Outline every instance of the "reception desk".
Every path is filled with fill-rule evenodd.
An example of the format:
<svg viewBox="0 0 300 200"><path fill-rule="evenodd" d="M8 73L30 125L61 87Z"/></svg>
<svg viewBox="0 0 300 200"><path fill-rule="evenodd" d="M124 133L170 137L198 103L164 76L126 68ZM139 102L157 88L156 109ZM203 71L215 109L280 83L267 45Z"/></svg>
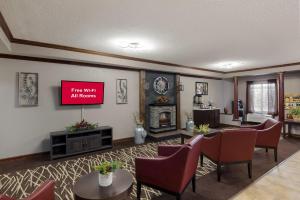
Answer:
<svg viewBox="0 0 300 200"><path fill-rule="evenodd" d="M214 108L216 109L212 108L214 109L194 109L193 112L193 117L195 125L198 126L202 124L209 124L210 129L211 128L214 128L219 127L220 123L220 109Z"/></svg>

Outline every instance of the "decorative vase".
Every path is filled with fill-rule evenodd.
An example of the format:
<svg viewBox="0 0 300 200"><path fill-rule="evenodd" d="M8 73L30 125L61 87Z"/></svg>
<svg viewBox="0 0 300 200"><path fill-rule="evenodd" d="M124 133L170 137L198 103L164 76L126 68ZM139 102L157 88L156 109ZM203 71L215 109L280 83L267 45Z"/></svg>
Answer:
<svg viewBox="0 0 300 200"><path fill-rule="evenodd" d="M99 173L99 186L106 187L111 185L113 180L113 174L114 173L110 172L106 175L102 175L104 174Z"/></svg>
<svg viewBox="0 0 300 200"><path fill-rule="evenodd" d="M145 141L145 139L147 135L147 133L143 127L143 124L137 124L137 127L135 129L135 144L143 144Z"/></svg>
<svg viewBox="0 0 300 200"><path fill-rule="evenodd" d="M186 129L187 131L192 133L194 130L194 120L193 122L192 118L188 118L187 122L186 123Z"/></svg>

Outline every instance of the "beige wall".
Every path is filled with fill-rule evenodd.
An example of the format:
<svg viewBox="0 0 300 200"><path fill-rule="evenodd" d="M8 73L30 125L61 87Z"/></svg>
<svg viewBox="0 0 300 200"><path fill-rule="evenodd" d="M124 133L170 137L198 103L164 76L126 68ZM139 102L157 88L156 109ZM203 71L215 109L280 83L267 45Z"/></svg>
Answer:
<svg viewBox="0 0 300 200"><path fill-rule="evenodd" d="M181 124L182 128L185 128L186 118L185 112L186 113L187 112L191 113L193 109L193 97L195 94L195 82L208 82L208 95L204 95L203 98L204 103L207 104L208 100L213 102L213 106L217 107L221 109L221 112L223 112L224 105L228 105L228 99L224 99L224 93L230 92L231 88L230 86L226 85L226 87L224 90L224 81L222 80L204 79L200 78L196 78L186 77L182 76L180 79L182 84L184 85L184 91L181 92Z"/></svg>
<svg viewBox="0 0 300 200"><path fill-rule="evenodd" d="M0 159L8 157L47 151L49 150L49 132L62 130L68 125L80 120L81 111L79 107L60 106L58 96L60 81L64 79L69 80L94 81L105 81L105 97L103 106L85 106L85 119L91 122L99 122L99 125L108 125L113 127L114 135L114 139L133 137L135 125L133 118L133 113L139 111L139 76L138 72L134 72L75 66L46 63L0 59L0 91L1 95L0 102ZM39 106L35 107L18 107L16 102L17 81L16 72L35 72L39 73ZM128 79L128 104L117 105L115 96L116 94L116 78L124 78Z"/></svg>

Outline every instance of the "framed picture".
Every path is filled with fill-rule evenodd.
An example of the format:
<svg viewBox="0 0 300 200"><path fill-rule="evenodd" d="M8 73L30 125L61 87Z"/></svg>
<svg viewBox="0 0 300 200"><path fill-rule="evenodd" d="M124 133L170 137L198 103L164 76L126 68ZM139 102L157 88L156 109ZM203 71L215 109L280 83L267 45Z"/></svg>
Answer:
<svg viewBox="0 0 300 200"><path fill-rule="evenodd" d="M38 106L38 73L31 73L19 72L18 75L18 102L19 106Z"/></svg>
<svg viewBox="0 0 300 200"><path fill-rule="evenodd" d="M117 79L116 86L116 103L119 104L127 104L128 102L127 84L127 79Z"/></svg>
<svg viewBox="0 0 300 200"><path fill-rule="evenodd" d="M195 85L195 94L198 95L208 95L208 83L206 82L196 82Z"/></svg>

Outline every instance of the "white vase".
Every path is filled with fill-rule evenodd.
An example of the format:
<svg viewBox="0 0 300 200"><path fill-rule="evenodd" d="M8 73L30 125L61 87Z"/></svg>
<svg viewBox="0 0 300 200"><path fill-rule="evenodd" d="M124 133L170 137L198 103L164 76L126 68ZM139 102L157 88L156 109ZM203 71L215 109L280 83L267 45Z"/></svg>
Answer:
<svg viewBox="0 0 300 200"><path fill-rule="evenodd" d="M137 124L137 127L135 129L135 144L143 144L145 141L146 135L147 137L147 133L144 129L142 124Z"/></svg>
<svg viewBox="0 0 300 200"><path fill-rule="evenodd" d="M99 186L106 187L111 185L112 183L113 177L113 173L111 172L106 175L100 174L99 172Z"/></svg>
<svg viewBox="0 0 300 200"><path fill-rule="evenodd" d="M186 123L186 130L191 133L193 133L194 129L194 120L193 122L192 118L188 118L187 122Z"/></svg>

